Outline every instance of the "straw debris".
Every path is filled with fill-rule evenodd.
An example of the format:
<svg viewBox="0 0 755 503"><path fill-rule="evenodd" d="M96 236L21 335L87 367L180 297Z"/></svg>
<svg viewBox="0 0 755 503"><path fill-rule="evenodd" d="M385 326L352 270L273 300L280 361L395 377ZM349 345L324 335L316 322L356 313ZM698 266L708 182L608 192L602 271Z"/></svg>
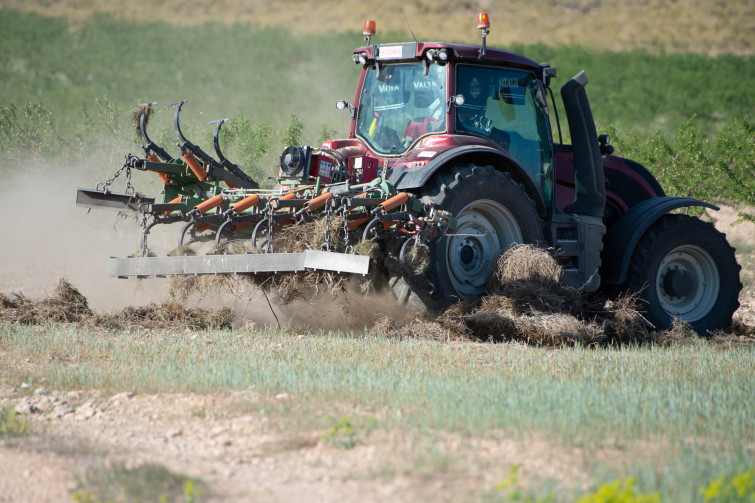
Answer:
<svg viewBox="0 0 755 503"><path fill-rule="evenodd" d="M88 319L93 315L89 307L87 299L65 279L61 279L51 297L40 301L31 300L19 293L14 293L12 298L0 293L0 318L19 324L39 324L47 321L56 322L77 322Z"/></svg>
<svg viewBox="0 0 755 503"><path fill-rule="evenodd" d="M611 342L635 342L649 340L648 324L636 309L636 295L627 295L611 301L596 295L584 295L578 290L561 284L561 268L549 251L529 245L519 245L506 250L492 263L487 284L488 295L480 299L461 302L450 307L434 319L428 321L427 316L413 316L403 323L382 319L373 327L374 331L396 337L417 336L437 339L442 337L495 342L516 341L539 345L596 345Z"/></svg>
<svg viewBox="0 0 755 503"><path fill-rule="evenodd" d="M152 107L150 104L144 104L136 107L131 111L131 121L137 136L141 138L140 121L142 116L145 116L145 127L148 123L151 115Z"/></svg>
<svg viewBox="0 0 755 503"><path fill-rule="evenodd" d="M8 321L13 324L34 325L49 323L78 323L90 326L110 329L117 328L128 329L135 328L158 329L184 329L227 328L232 326L235 314L231 308L207 309L185 308L174 302L167 302L160 305L155 304L145 307L128 307L120 311L107 314L94 313L89 307L86 297L65 279L61 279L50 297L40 300L32 300L17 292L11 296L0 293L0 319Z"/></svg>

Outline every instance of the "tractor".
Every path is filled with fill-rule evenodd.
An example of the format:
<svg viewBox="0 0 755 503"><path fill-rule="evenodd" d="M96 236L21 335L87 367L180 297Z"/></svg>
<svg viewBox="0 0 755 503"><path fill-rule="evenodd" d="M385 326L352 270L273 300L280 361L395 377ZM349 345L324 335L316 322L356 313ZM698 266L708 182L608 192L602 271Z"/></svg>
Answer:
<svg viewBox="0 0 755 503"><path fill-rule="evenodd" d="M478 16L482 45L418 42L371 44L376 22L369 20L364 25L364 45L353 51L352 60L361 69L354 101L340 100L336 106L350 115L349 138L326 141L320 146L288 146L282 154L274 189L262 189L222 156L215 134L216 161L182 136L176 111L176 127L183 142L181 159L173 159L149 140L143 126L146 158L132 156L128 168L156 171L171 189L197 177L196 183L215 185L185 194L167 188L161 203L108 192L107 187L81 193L86 203L109 201L122 210L126 205L153 219L149 225L178 220L186 222L180 236L210 231L218 242L247 226L256 253L199 257L139 257L111 260L111 275L124 277L175 274L289 273L311 268L365 275L370 260L355 253L355 242L377 243L379 265L401 304L434 311L484 294L490 265L500 252L516 244L529 243L552 249L563 271L562 282L585 292L637 292L643 314L656 329L667 329L675 319L687 322L700 334L730 325L742 286L734 250L712 224L679 211L696 206L718 211L715 205L688 197L668 197L654 176L639 163L616 156L607 134L598 136L586 92L588 79L582 70L559 89L571 143L565 143L552 85L557 69L511 52L486 46L490 23L486 12ZM289 226L342 216L341 247L328 235L321 249L289 254L273 248L274 236ZM410 266L420 254L429 260L421 270Z"/></svg>

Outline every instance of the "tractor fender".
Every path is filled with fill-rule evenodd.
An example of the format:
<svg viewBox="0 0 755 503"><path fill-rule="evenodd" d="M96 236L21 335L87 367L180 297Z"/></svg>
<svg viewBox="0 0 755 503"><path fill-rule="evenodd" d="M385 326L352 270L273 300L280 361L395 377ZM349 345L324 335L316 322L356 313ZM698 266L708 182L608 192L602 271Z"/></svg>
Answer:
<svg viewBox="0 0 755 503"><path fill-rule="evenodd" d="M467 145L451 148L440 153L424 166L420 168L410 168L400 165L390 168L387 173L387 181L394 185L398 192L422 188L436 172L446 167L463 164L492 165L495 169L508 172L515 181L523 185L527 194L535 203L537 211L541 218L545 217L546 211L542 196L532 180L511 155L495 148L477 145Z"/></svg>
<svg viewBox="0 0 755 503"><path fill-rule="evenodd" d="M631 258L640 239L651 225L664 215L673 210L684 207L701 206L718 211L720 208L710 203L691 198L671 197L656 197L641 202L631 208L618 219L608 230L604 239L601 273L602 282L608 284L622 284L627 281L628 270Z"/></svg>

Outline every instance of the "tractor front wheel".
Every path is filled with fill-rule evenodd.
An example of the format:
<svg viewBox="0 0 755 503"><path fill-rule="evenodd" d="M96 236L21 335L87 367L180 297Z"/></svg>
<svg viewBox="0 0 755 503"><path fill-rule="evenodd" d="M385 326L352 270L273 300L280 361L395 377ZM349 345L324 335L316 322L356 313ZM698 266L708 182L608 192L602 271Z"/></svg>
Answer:
<svg viewBox="0 0 755 503"><path fill-rule="evenodd" d="M674 319L689 323L696 332L704 335L709 331L723 328L731 324L733 314L739 305L738 296L742 287L739 276L740 267L736 261L734 250L726 240L725 235L716 230L713 225L692 217L674 214L664 216L651 226L636 247L630 265L628 287L638 292L642 302L641 309L650 322L659 330L670 328Z"/></svg>
<svg viewBox="0 0 755 503"><path fill-rule="evenodd" d="M391 283L399 300L415 308L442 308L464 299L478 297L484 293L491 261L502 251L515 244L543 242L543 223L537 212L534 201L527 195L522 185L514 181L508 173L495 170L492 166L464 165L437 174L431 182L423 188L422 201L434 203L438 208L451 212L457 220L456 232L430 244L430 263L424 276L424 283L410 276L392 278Z"/></svg>

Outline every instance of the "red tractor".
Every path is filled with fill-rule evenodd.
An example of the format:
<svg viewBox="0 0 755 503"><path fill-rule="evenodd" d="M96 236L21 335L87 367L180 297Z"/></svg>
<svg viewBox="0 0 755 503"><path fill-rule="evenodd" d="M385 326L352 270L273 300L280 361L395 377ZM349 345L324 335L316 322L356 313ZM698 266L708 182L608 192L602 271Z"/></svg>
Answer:
<svg viewBox="0 0 755 503"><path fill-rule="evenodd" d="M739 269L732 246L710 223L671 211L692 206L719 209L710 203L688 198L668 197L653 175L638 163L614 155L607 135L598 136L585 90L587 79L582 71L560 88L572 144L564 144L551 86L556 70L511 52L486 47L485 40L489 26L486 15L481 15L478 26L483 32L483 46L437 43L369 44L375 22L365 23L366 45L353 51L354 62L362 67L354 103L338 102L351 113L350 138L326 142L318 155L302 150L302 166L281 165L287 176L299 171L330 184L350 177L360 183L382 176L399 192L407 192L455 216L456 231L430 243L430 266L422 277L395 275L390 282L401 300L432 309L484 293L490 260L513 243L531 243L554 248L564 269L564 282L588 292L607 286L638 291L646 317L659 329L668 328L673 318L688 322L700 333L729 325L739 304Z"/></svg>
<svg viewBox="0 0 755 503"><path fill-rule="evenodd" d="M299 271L306 268L365 273L367 257L353 257L353 236L379 243L382 258L399 301L432 310L483 294L491 261L501 251L519 242L552 248L564 270L563 282L586 291L638 291L646 318L658 329L667 329L675 318L687 322L700 333L730 325L742 285L734 250L711 223L672 211L694 206L719 209L712 204L689 198L668 197L651 173L638 163L614 155L607 135L598 136L586 93L587 77L582 71L560 88L572 144L564 144L551 85L557 70L508 51L485 47L489 26L487 14L479 15L482 46L418 42L371 45L375 21L365 23L365 45L353 51L353 61L362 69L353 103L339 101L339 109L348 110L351 120L349 138L325 142L321 147L288 146L281 156L277 190L269 191L238 185L218 190L204 202L172 213L187 222L180 236L195 225L215 229L218 242L230 230L253 226L252 243L262 251L271 252L272 234L283 227L341 212L347 247L338 250L325 238L324 252L257 254L217 257L166 258L117 259L111 266L111 275L253 273L263 271ZM133 159L132 167L157 171L170 183L188 183L197 172L203 182L230 176L206 154L192 162L190 171L180 160L163 163ZM158 223L168 209L187 204L179 195L174 201L139 206ZM412 247L424 247L430 263L421 273L406 266ZM193 198L205 193L194 188Z"/></svg>

